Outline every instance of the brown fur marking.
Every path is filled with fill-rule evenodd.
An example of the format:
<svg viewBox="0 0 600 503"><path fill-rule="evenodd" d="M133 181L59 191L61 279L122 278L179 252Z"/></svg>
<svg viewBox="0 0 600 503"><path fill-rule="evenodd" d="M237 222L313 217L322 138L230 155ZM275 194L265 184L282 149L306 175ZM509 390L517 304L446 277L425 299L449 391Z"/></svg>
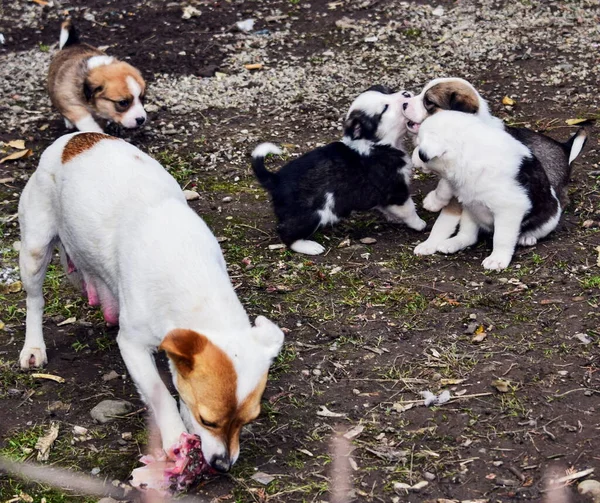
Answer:
<svg viewBox="0 0 600 503"><path fill-rule="evenodd" d="M432 114L440 110L452 110L475 114L479 111L479 101L477 96L470 87L461 82L450 81L437 84L428 89L424 96L424 105L430 114Z"/></svg>
<svg viewBox="0 0 600 503"><path fill-rule="evenodd" d="M100 141L104 139L108 139L115 140L115 138L106 134L94 132L85 132L72 137L65 146L62 153L61 160L63 164L71 160L78 155L87 150L88 150Z"/></svg>
<svg viewBox="0 0 600 503"><path fill-rule="evenodd" d="M180 395L199 424L205 423L214 424L214 427L203 425L228 448L230 456L236 456L239 450L239 436L242 426L255 419L260 414L260 401L266 385L268 373L264 375L254 390L238 405L236 394L237 386L237 374L230 357L203 335L191 330L183 329L176 329L168 333L158 349L166 351L177 370L177 385Z"/></svg>
<svg viewBox="0 0 600 503"><path fill-rule="evenodd" d="M448 204L444 209L445 212L456 215L460 215L462 212L462 206L460 202L455 198L453 197Z"/></svg>

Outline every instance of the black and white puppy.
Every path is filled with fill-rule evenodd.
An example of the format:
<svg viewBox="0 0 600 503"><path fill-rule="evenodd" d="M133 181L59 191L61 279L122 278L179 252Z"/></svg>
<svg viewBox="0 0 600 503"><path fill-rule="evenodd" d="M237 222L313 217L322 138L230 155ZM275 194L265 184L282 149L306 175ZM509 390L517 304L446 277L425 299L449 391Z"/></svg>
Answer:
<svg viewBox="0 0 600 503"><path fill-rule="evenodd" d="M328 224L334 224L354 211L362 211L376 208L391 220L402 221L415 230L422 230L426 224L417 214L409 190L412 167L410 159L403 149L402 139L406 132L406 120L402 113L402 105L413 95L406 91L394 93L382 86L374 86L357 97L351 106L345 121L343 139L313 150L288 163L275 174L265 169L264 158L269 154L280 154L282 150L270 143L261 144L252 152L252 167L259 182L271 195L274 211L278 221L277 231L282 241L295 252L311 255L321 254L326 249L318 243L307 239L319 228Z"/></svg>
<svg viewBox="0 0 600 503"><path fill-rule="evenodd" d="M437 250L443 253L454 253L476 243L480 229L493 232L493 252L482 263L485 269L499 270L504 269L509 265L517 244L531 246L554 230L558 224L562 211L561 205L556 189L540 161L525 144L506 131L488 124L475 115L452 111L440 111L423 122L419 129L417 145L412 156L415 167L435 172L448 188L446 202L454 195L462 205L458 234L437 244Z"/></svg>
<svg viewBox="0 0 600 503"><path fill-rule="evenodd" d="M570 177L572 163L580 153L586 141L586 133L582 128L566 142L559 142L545 135L526 128L505 126L502 120L491 114L487 103L469 82L460 78L438 78L429 82L419 94L408 100L403 106L403 112L407 120L407 128L410 133L417 134L422 122L441 111L451 110L474 115L489 127L503 129L532 152L540 162L563 207L567 204L566 187ZM438 251L438 245L454 234L460 218L461 206L451 195L447 183L442 179L435 190L429 193L423 201L423 207L430 211L441 211L427 240L417 246L414 251L416 255L428 255Z"/></svg>

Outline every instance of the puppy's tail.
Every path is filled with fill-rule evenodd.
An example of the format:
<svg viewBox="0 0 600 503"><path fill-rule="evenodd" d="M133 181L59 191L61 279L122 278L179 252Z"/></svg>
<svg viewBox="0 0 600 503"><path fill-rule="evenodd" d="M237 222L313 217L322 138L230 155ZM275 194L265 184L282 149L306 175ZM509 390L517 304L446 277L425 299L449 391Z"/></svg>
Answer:
<svg viewBox="0 0 600 503"><path fill-rule="evenodd" d="M80 43L79 37L78 33L73 24L70 18L62 22L59 43L59 48L62 49L66 47Z"/></svg>
<svg viewBox="0 0 600 503"><path fill-rule="evenodd" d="M584 128L580 128L567 142L563 143L563 147L565 151L569 156L568 161L569 165L578 157L582 150L587 140L587 134Z"/></svg>
<svg viewBox="0 0 600 503"><path fill-rule="evenodd" d="M274 186L277 175L267 170L264 163L265 157L270 154L281 155L282 153L279 147L271 143L262 143L253 150L252 154L252 162L251 164L256 177L260 183L265 189L269 190Z"/></svg>

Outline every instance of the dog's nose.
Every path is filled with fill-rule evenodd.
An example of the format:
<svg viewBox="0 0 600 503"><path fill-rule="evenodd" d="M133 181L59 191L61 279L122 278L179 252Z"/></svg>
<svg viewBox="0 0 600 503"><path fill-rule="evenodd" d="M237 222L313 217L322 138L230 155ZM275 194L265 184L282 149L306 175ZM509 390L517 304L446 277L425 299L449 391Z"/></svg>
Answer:
<svg viewBox="0 0 600 503"><path fill-rule="evenodd" d="M144 117L137 117L136 120L137 125L140 126L145 123L146 118Z"/></svg>
<svg viewBox="0 0 600 503"><path fill-rule="evenodd" d="M402 105L403 110L406 110L408 106L408 103L404 102Z"/></svg>
<svg viewBox="0 0 600 503"><path fill-rule="evenodd" d="M211 459L210 465L216 470L223 473L227 472L231 469L231 464L230 460L228 456L218 456Z"/></svg>

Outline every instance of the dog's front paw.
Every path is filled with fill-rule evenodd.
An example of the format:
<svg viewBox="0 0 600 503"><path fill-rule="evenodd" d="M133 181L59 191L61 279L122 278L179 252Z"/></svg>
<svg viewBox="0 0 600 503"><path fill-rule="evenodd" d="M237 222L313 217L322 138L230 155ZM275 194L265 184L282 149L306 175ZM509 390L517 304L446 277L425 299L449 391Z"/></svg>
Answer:
<svg viewBox="0 0 600 503"><path fill-rule="evenodd" d="M20 367L23 369L27 369L35 367L41 367L47 364L46 347L29 347L25 346L21 351L19 360L20 362Z"/></svg>
<svg viewBox="0 0 600 503"><path fill-rule="evenodd" d="M407 226L415 230L420 231L424 230L426 226L426 222L415 214L414 218L406 222Z"/></svg>
<svg viewBox="0 0 600 503"><path fill-rule="evenodd" d="M424 241L416 246L413 251L415 255L423 256L427 255L431 255L437 252L437 244L428 242L429 241Z"/></svg>
<svg viewBox="0 0 600 503"><path fill-rule="evenodd" d="M500 253L493 253L483 260L482 264L485 269L490 270L502 270L507 268L511 261L512 256L506 254Z"/></svg>
<svg viewBox="0 0 600 503"><path fill-rule="evenodd" d="M424 199L422 204L424 209L431 212L438 212L442 210L447 204L447 203L438 198L436 191L435 190L430 192Z"/></svg>
<svg viewBox="0 0 600 503"><path fill-rule="evenodd" d="M534 246L537 242L537 238L536 238L532 236L521 236L518 241L518 244L522 246Z"/></svg>
<svg viewBox="0 0 600 503"><path fill-rule="evenodd" d="M459 238L455 237L443 241L437 244L437 251L446 254L453 254L465 248L465 244Z"/></svg>
<svg viewBox="0 0 600 503"><path fill-rule="evenodd" d="M325 248L317 242L308 240L298 240L291 244L290 248L294 251L298 253L310 255L317 255L322 254L325 250Z"/></svg>

